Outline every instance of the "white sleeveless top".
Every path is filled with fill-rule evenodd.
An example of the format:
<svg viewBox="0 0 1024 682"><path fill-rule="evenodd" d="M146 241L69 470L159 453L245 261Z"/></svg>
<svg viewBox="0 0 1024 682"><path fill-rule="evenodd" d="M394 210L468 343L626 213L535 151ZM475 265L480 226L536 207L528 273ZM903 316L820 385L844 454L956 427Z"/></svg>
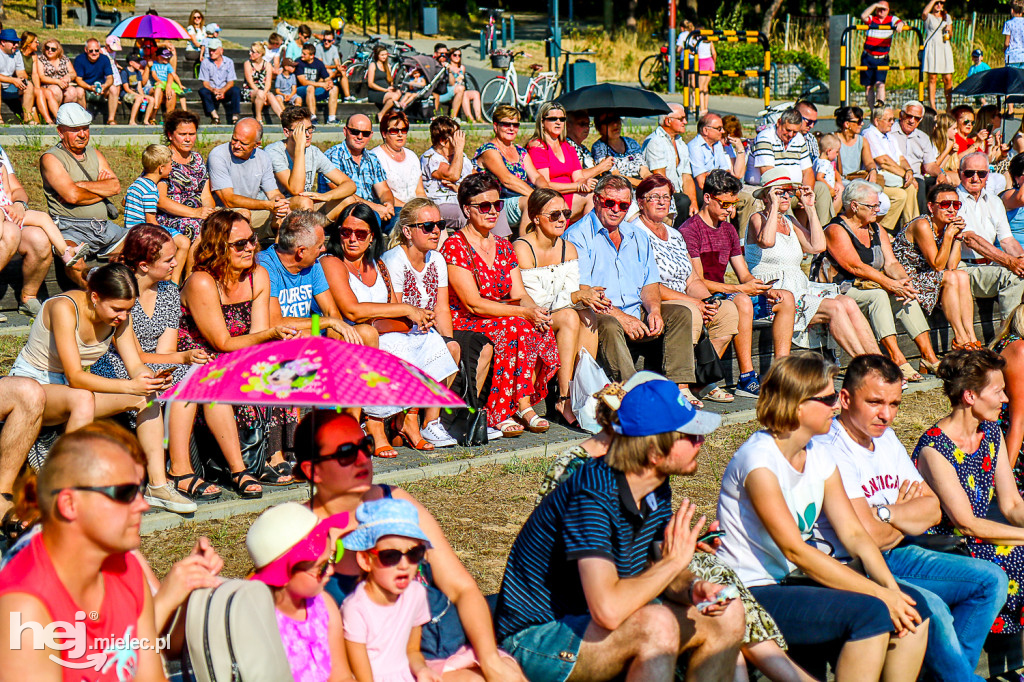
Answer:
<svg viewBox="0 0 1024 682"><path fill-rule="evenodd" d="M368 286L354 274L350 272L348 277L350 286L357 299L361 303L386 303L389 301L388 290L383 278L378 271L376 281L372 286ZM355 323L346 319L353 326Z"/></svg>

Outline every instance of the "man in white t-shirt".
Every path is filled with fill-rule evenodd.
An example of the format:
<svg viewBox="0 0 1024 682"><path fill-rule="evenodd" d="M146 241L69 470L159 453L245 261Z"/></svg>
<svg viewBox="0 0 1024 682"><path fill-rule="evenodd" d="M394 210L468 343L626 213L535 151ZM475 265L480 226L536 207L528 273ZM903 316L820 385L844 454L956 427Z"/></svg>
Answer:
<svg viewBox="0 0 1024 682"><path fill-rule="evenodd" d="M906 536L919 536L941 520L940 502L924 481L890 425L895 418L902 398L902 373L892 360L880 355L860 355L848 366L839 399L841 411L828 434L813 438L813 444L825 446L835 460L853 506L865 529L879 546L894 577L915 587L925 600L932 614L924 666L935 680L949 681L980 680L974 673L987 634L1006 597L1008 580L1004 571L991 562L914 545ZM818 520L818 535L835 548L835 556L842 558L848 555L824 516Z"/></svg>

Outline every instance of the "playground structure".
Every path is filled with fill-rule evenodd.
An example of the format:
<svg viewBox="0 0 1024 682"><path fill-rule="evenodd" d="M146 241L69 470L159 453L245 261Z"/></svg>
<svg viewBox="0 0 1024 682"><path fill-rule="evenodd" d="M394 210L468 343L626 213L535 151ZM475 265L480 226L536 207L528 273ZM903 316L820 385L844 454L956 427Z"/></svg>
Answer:
<svg viewBox="0 0 1024 682"><path fill-rule="evenodd" d="M762 79L762 92L765 108L769 106L771 95L771 50L768 38L759 31L748 31L705 29L691 31L684 42L681 64L683 83L683 106L690 115L690 90L693 89L693 115L700 110L700 92L696 85L696 78L703 75L716 75L734 78L745 77ZM696 57L697 46L702 42L753 43L760 44L764 50L763 66L759 68L736 70L700 70ZM670 62L674 62L671 53L672 49L670 45Z"/></svg>
<svg viewBox="0 0 1024 682"><path fill-rule="evenodd" d="M890 29L896 31L891 24L884 24L870 27L866 24L858 23L846 26L843 30L840 38L839 55L839 106L849 106L850 79L853 72L865 72L869 67L858 65L851 65L850 50L850 37L854 32L872 29ZM915 33L918 38L917 64L909 65L890 65L874 67L880 71L903 71L918 70L918 101L924 101L924 70L923 65L924 35L921 29L914 26L907 25L906 29Z"/></svg>

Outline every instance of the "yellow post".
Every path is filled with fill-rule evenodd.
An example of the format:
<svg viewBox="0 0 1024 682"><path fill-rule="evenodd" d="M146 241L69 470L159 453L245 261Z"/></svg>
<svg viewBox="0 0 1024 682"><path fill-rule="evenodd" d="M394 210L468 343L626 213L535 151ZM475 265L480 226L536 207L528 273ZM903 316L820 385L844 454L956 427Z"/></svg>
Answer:
<svg viewBox="0 0 1024 682"><path fill-rule="evenodd" d="M764 94L764 105L766 109L770 106L771 88L771 76L770 78L771 71L770 67L771 63L771 55L770 50L766 50L764 58L765 83Z"/></svg>

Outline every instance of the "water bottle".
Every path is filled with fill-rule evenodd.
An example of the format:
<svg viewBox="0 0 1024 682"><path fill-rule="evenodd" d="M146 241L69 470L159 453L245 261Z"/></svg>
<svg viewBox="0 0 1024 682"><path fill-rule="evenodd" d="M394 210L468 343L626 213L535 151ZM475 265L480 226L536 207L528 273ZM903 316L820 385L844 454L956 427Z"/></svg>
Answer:
<svg viewBox="0 0 1024 682"><path fill-rule="evenodd" d="M99 94L101 90L102 86L102 81L98 81L93 84L93 89L94 93Z"/></svg>

